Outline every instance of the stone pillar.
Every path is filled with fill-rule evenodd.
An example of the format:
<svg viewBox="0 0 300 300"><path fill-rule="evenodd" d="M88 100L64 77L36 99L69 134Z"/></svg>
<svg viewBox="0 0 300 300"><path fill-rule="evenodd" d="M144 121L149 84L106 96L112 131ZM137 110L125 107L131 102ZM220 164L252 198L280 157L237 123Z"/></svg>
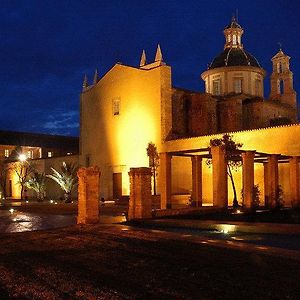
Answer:
<svg viewBox="0 0 300 300"><path fill-rule="evenodd" d="M171 208L171 187L172 181L171 166L171 162L172 156L167 153L160 153L160 172L159 177L160 181L161 201L161 209L164 209Z"/></svg>
<svg viewBox="0 0 300 300"><path fill-rule="evenodd" d="M130 168L130 172L128 173L130 178L130 195L128 215L128 219L130 220L148 218L152 218L152 205L151 182L151 177L152 175L151 168L142 167L140 168Z"/></svg>
<svg viewBox="0 0 300 300"><path fill-rule="evenodd" d="M273 208L277 205L276 201L278 190L279 181L278 174L278 159L277 155L270 155L268 158L267 176L267 180L266 185L267 183L268 199L268 206L269 208Z"/></svg>
<svg viewBox="0 0 300 300"><path fill-rule="evenodd" d="M268 181L269 183L268 174L268 170L269 166L268 162L264 162L266 163L263 163L264 169L264 194L265 204L264 202L265 207L268 207L269 205L269 194L270 194L269 190L269 186Z"/></svg>
<svg viewBox="0 0 300 300"><path fill-rule="evenodd" d="M203 206L202 205L202 157L197 155L192 157L192 204L197 207Z"/></svg>
<svg viewBox="0 0 300 300"><path fill-rule="evenodd" d="M242 152L243 168L243 190L244 206L247 208L251 208L253 205L253 198L254 178L254 161L255 151L247 151L243 153Z"/></svg>
<svg viewBox="0 0 300 300"><path fill-rule="evenodd" d="M77 224L93 224L99 222L99 199L100 191L99 187L100 183L100 171L98 167L94 166L95 167L81 168L77 171L78 181L78 211Z"/></svg>
<svg viewBox="0 0 300 300"><path fill-rule="evenodd" d="M212 162L213 184L213 205L218 207L227 208L228 204L228 183L227 166L225 148L218 146L214 147L211 147Z"/></svg>
<svg viewBox="0 0 300 300"><path fill-rule="evenodd" d="M300 205L300 179L299 164L300 160L299 157L293 157L289 159L290 177L290 187L291 203L293 207L299 207Z"/></svg>

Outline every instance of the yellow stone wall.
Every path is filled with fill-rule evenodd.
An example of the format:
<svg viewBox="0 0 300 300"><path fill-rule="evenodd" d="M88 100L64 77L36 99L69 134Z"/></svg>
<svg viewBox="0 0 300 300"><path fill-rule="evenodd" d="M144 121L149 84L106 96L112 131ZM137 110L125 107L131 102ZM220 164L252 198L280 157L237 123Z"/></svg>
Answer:
<svg viewBox="0 0 300 300"><path fill-rule="evenodd" d="M90 165L96 165L100 167L101 173L101 196L107 198L112 197L113 190L112 183L112 174L122 172L122 195L129 195L129 185L128 172L130 167L141 167L148 166L148 158L146 154L147 144L151 141L157 145L159 152L161 147L161 139L167 135L172 122L171 113L171 67L163 65L147 70L116 64L111 70L102 77L98 83L81 94L81 105L80 164L85 167L88 159ZM118 99L120 103L120 115L114 116L112 107L114 99Z"/></svg>

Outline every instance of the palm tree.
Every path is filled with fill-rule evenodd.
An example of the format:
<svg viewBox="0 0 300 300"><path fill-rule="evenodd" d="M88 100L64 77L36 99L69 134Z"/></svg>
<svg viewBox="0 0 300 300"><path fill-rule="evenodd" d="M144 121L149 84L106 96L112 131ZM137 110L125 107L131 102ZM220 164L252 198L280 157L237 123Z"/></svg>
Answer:
<svg viewBox="0 0 300 300"><path fill-rule="evenodd" d="M35 191L36 192L38 201L43 201L45 194L45 182L46 178L45 173L39 173L35 171L25 184L26 187Z"/></svg>
<svg viewBox="0 0 300 300"><path fill-rule="evenodd" d="M60 172L52 168L51 169L53 173L54 174L46 175L49 179L50 178L56 182L61 188L65 193L65 202L70 204L71 200L71 195L72 191L77 184L77 166L75 166L75 164L63 162L61 168Z"/></svg>

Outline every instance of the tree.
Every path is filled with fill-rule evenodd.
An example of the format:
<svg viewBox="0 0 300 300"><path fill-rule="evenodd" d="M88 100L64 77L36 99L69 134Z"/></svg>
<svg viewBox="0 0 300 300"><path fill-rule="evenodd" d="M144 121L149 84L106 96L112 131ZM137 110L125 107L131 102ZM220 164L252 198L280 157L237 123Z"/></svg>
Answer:
<svg viewBox="0 0 300 300"><path fill-rule="evenodd" d="M241 158L239 152L238 154L238 150L244 145L236 142L233 140L233 136L228 134L224 134L221 139L211 139L210 142L209 148L215 146L220 146L224 148L225 149L227 165L227 173L231 181L234 197L233 201L233 205L234 207L238 207L239 205L237 199L237 194L233 175L232 170L237 171L237 170L242 164ZM212 164L212 160L208 159L206 164L211 165Z"/></svg>
<svg viewBox="0 0 300 300"><path fill-rule="evenodd" d="M74 188L77 184L78 183L77 178L77 166L75 166L75 164L63 162L61 168L60 172L51 167L51 169L53 173L54 174L46 175L49 179L50 178L56 182L65 193L65 202L70 204L71 200L71 194Z"/></svg>
<svg viewBox="0 0 300 300"><path fill-rule="evenodd" d="M34 170L33 166L26 160L24 161L14 162L12 167L16 174L17 174L18 180L18 184L20 185L21 189L21 200L23 200L24 193L25 187L26 189L26 184L30 177L30 176Z"/></svg>
<svg viewBox="0 0 300 300"><path fill-rule="evenodd" d="M156 180L158 172L159 162L159 157L158 153L157 148L154 143L150 142L148 144L147 151L147 155L149 158L149 167L150 167L152 171L153 181L153 190L155 196L156 194Z"/></svg>
<svg viewBox="0 0 300 300"><path fill-rule="evenodd" d="M25 184L26 187L35 191L37 196L38 201L43 201L45 196L45 184L46 178L45 173L40 173L36 171L32 173L32 174Z"/></svg>
<svg viewBox="0 0 300 300"><path fill-rule="evenodd" d="M0 160L0 189L2 193L2 196L5 200L6 196L6 186L8 174L9 169L7 164L6 161L2 160Z"/></svg>

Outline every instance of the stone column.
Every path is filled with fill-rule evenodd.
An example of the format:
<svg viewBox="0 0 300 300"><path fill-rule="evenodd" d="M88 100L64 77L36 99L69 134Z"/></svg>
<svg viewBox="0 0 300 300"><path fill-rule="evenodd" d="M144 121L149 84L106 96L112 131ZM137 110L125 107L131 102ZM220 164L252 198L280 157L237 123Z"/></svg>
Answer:
<svg viewBox="0 0 300 300"><path fill-rule="evenodd" d="M268 170L269 166L268 162L264 162L263 164L264 168L264 194L265 204L264 202L265 207L268 207L269 205L269 194L270 194L269 190L269 186L268 181L269 183L268 174Z"/></svg>
<svg viewBox="0 0 300 300"><path fill-rule="evenodd" d="M160 182L161 200L161 209L164 209L171 208L171 187L172 181L171 166L171 162L172 156L167 153L160 153L160 171L159 178Z"/></svg>
<svg viewBox="0 0 300 300"><path fill-rule="evenodd" d="M300 205L300 179L299 164L300 160L299 157L293 157L289 159L290 177L290 189L291 199L291 203L293 207L299 207Z"/></svg>
<svg viewBox="0 0 300 300"><path fill-rule="evenodd" d="M192 204L197 207L203 206L202 205L202 157L197 155L192 157Z"/></svg>
<svg viewBox="0 0 300 300"><path fill-rule="evenodd" d="M77 224L93 224L99 222L99 199L100 191L99 187L100 181L100 171L98 167L94 166L95 167L81 168L77 171L78 181L78 211Z"/></svg>
<svg viewBox="0 0 300 300"><path fill-rule="evenodd" d="M213 177L213 205L218 207L227 208L228 204L228 186L227 165L225 151L223 147L218 146L214 147L211 147L212 163L213 171L212 169Z"/></svg>
<svg viewBox="0 0 300 300"><path fill-rule="evenodd" d="M277 205L276 201L278 190L279 181L278 174L278 156L273 154L268 157L268 169L267 167L268 172L266 173L268 173L267 177L268 181L266 182L268 187L267 188L269 194L268 197L268 207L273 208Z"/></svg>
<svg viewBox="0 0 300 300"><path fill-rule="evenodd" d="M242 152L243 168L243 190L244 206L247 208L251 208L253 204L253 198L254 178L254 161L255 151L247 151L243 153Z"/></svg>
<svg viewBox="0 0 300 300"><path fill-rule="evenodd" d="M148 218L152 218L152 205L151 182L151 177L152 175L151 168L141 167L143 168L131 168L129 173L130 181L130 195L128 215L128 219L130 220Z"/></svg>

